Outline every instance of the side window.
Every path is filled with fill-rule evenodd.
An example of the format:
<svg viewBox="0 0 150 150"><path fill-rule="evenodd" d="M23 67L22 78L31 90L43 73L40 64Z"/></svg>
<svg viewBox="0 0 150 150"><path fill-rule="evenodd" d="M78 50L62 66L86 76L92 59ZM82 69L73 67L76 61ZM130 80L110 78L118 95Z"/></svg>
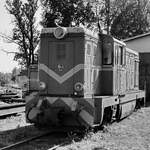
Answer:
<svg viewBox="0 0 150 150"><path fill-rule="evenodd" d="M104 42L102 52L103 50L102 56L103 54L102 59L103 65L108 65L112 64L112 43L108 42Z"/></svg>
<svg viewBox="0 0 150 150"><path fill-rule="evenodd" d="M139 71L139 62L137 61L135 61L135 68L134 66L135 70L135 74L134 72L135 75L134 80L135 78L134 84L135 82L135 87L138 87L138 83Z"/></svg>
<svg viewBox="0 0 150 150"><path fill-rule="evenodd" d="M123 65L124 67L125 63L125 48L123 46L119 46L120 52L120 56L121 54L120 59L120 65Z"/></svg>
<svg viewBox="0 0 150 150"><path fill-rule="evenodd" d="M121 52L120 48L117 44L117 64L120 65L121 61L120 57L121 58L120 56L122 55L120 54Z"/></svg>
<svg viewBox="0 0 150 150"><path fill-rule="evenodd" d="M91 63L91 55L90 57L91 53L91 47L90 43L88 43L86 44L85 57L85 64L90 65Z"/></svg>
<svg viewBox="0 0 150 150"><path fill-rule="evenodd" d="M115 47L114 54L115 56L114 57L116 66L117 64L120 65L124 66L126 61L126 52L124 47L120 45L116 44Z"/></svg>
<svg viewBox="0 0 150 150"><path fill-rule="evenodd" d="M114 64L117 65L118 63L118 45L115 44L114 49Z"/></svg>
<svg viewBox="0 0 150 150"><path fill-rule="evenodd" d="M85 56L85 64L87 64L91 66L94 65L96 65L96 59L97 47L96 43L89 42L88 41L86 45Z"/></svg>
<svg viewBox="0 0 150 150"><path fill-rule="evenodd" d="M96 65L96 59L97 47L98 46L94 45L93 50L93 65Z"/></svg>
<svg viewBox="0 0 150 150"><path fill-rule="evenodd" d="M87 44L87 54L90 55L91 53L91 45L89 44Z"/></svg>

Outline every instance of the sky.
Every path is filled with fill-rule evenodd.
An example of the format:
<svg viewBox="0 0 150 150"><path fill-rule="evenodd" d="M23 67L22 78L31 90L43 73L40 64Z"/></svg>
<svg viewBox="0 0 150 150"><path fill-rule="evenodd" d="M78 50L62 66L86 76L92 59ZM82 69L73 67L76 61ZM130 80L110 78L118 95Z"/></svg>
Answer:
<svg viewBox="0 0 150 150"><path fill-rule="evenodd" d="M18 64L18 62L13 60L14 56L14 53L7 53L2 50L4 50L10 52L18 52L17 45L13 43L8 43L7 41L0 37L0 72L4 72L4 73L8 72L12 72L13 68L15 67L19 67ZM6 0L0 0L0 33L2 33L8 36L12 37L12 30L14 26L12 22L13 21L13 17L8 13L5 7L5 4ZM41 10L39 10L37 14L37 16L40 16L41 12ZM40 17L37 17L38 23L41 20ZM39 26L39 30L41 29Z"/></svg>
<svg viewBox="0 0 150 150"><path fill-rule="evenodd" d="M5 41L7 40L4 40L4 39L0 37L0 72L11 72L14 67L18 66L18 63L15 61L13 61L14 55L15 54L11 53L8 54L1 50L5 50L9 52L17 52L17 45L15 44L9 43ZM8 13L4 5L5 5L5 0L0 0L0 21L1 19L0 28L0 33L4 33L6 35L11 36L12 34L12 27L13 29L12 18L10 14L8 14Z"/></svg>
<svg viewBox="0 0 150 150"><path fill-rule="evenodd" d="M17 49L17 45L15 44L9 43L5 41L7 40L4 40L4 39L0 37L0 72L11 72L14 67L18 66L18 63L15 61L13 61L14 55L15 54L11 53L8 54L1 50L5 50L9 52L15 52L19 51ZM12 27L13 29L12 18L10 14L8 14L8 13L4 5L5 5L5 0L0 0L0 19L1 21L0 26L0 33L4 33L6 35L11 36L12 34Z"/></svg>

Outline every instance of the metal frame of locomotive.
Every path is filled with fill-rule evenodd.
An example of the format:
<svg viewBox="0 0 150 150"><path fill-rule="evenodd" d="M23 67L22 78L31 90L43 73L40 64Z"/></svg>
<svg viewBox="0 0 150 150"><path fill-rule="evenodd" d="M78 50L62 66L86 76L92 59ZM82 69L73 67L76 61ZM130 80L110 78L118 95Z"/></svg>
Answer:
<svg viewBox="0 0 150 150"><path fill-rule="evenodd" d="M37 124L43 124L71 126L85 126L92 127L101 125L105 121L110 121L116 119L121 119L127 116L135 109L136 105L144 101L145 96L145 92L139 89L139 57L138 53L132 50L128 49L124 43L108 35L100 34L98 32L79 27L70 27L66 28L59 27L55 28L46 28L42 29L41 34L39 58L37 79L35 79L36 72L34 68L31 66L30 75L30 89L31 93L26 98L26 115L27 121Z"/></svg>

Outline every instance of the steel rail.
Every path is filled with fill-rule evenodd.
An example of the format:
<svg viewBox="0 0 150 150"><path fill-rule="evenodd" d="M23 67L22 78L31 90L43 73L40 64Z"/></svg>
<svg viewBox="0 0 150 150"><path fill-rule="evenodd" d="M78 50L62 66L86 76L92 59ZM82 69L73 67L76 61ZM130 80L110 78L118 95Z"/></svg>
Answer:
<svg viewBox="0 0 150 150"><path fill-rule="evenodd" d="M55 149L65 145L66 144L70 143L68 142L64 142L58 145L56 145L48 149L49 150L55 150Z"/></svg>
<svg viewBox="0 0 150 150"><path fill-rule="evenodd" d="M39 139L45 136L49 136L48 135L60 132L66 132L66 133L70 131L75 131L79 132L79 130L75 128L71 128L73 127L69 128L61 128L63 129L58 128L54 128L53 131L48 131L44 133L42 133L39 135L31 137L21 141L15 143L4 147L0 148L0 150L8 150L12 148L16 148L18 146L22 146L20 145L25 144L34 140ZM70 143L70 141L67 141L63 142L60 144L53 146L47 150L54 150L59 147L61 146L65 146L63 145Z"/></svg>
<svg viewBox="0 0 150 150"><path fill-rule="evenodd" d="M9 103L16 103L14 102L19 103L25 103L25 100L23 99L12 98L8 99L4 98L6 99L1 98L3 99L0 98L1 101L8 104Z"/></svg>
<svg viewBox="0 0 150 150"><path fill-rule="evenodd" d="M0 117L13 114L23 112L25 111L25 103L19 104L21 103L17 104L9 104L0 106Z"/></svg>
<svg viewBox="0 0 150 150"><path fill-rule="evenodd" d="M0 150L8 150L12 148L14 148L21 145L32 141L40 138L48 135L51 133L53 133L53 131L49 132L47 132L40 135L34 136L26 139L13 144L0 148Z"/></svg>

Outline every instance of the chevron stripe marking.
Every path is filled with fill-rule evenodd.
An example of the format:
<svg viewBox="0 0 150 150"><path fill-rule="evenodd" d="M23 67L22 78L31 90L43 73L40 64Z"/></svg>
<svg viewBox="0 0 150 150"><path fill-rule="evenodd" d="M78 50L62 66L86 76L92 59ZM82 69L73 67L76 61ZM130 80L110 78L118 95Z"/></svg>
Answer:
<svg viewBox="0 0 150 150"><path fill-rule="evenodd" d="M52 104L58 100L58 97L53 97L55 98L51 97L47 97L48 102L51 104Z"/></svg>
<svg viewBox="0 0 150 150"><path fill-rule="evenodd" d="M94 119L92 115L91 115L87 112L88 111L82 110L79 115L87 124L92 126L93 125L93 121Z"/></svg>
<svg viewBox="0 0 150 150"><path fill-rule="evenodd" d="M70 107L71 111L75 111L77 107L77 102L72 98L61 98L62 101Z"/></svg>
<svg viewBox="0 0 150 150"><path fill-rule="evenodd" d="M74 67L62 76L59 75L49 68L44 64L39 64L39 70L41 70L48 74L50 76L54 79L59 83L61 84L71 77L82 69L87 68L89 68L89 66L82 64L78 64L78 65ZM91 67L94 69L100 69L100 67L96 66L98 67Z"/></svg>

